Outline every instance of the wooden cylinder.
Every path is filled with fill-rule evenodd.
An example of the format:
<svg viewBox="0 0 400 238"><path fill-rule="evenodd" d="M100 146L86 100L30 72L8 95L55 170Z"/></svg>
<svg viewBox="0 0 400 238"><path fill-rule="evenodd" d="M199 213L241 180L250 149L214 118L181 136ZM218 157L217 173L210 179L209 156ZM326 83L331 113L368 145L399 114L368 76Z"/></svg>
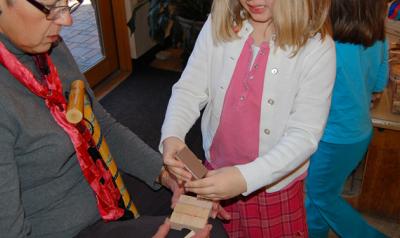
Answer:
<svg viewBox="0 0 400 238"><path fill-rule="evenodd" d="M76 80L71 83L71 87L69 97L66 114L66 118L69 123L75 124L79 123L83 118L84 102L85 86L83 81L81 80Z"/></svg>

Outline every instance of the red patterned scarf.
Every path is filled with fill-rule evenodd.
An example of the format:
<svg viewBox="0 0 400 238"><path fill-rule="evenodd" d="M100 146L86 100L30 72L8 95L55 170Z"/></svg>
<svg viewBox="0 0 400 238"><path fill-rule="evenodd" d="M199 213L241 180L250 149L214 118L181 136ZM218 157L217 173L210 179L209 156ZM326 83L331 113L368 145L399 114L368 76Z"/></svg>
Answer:
<svg viewBox="0 0 400 238"><path fill-rule="evenodd" d="M62 85L56 69L52 62L50 57L46 54L35 56L36 61L43 59L49 68L49 72L43 76L43 84L36 80L34 76L13 54L8 51L4 45L0 42L0 63L22 84L34 94L42 98L50 111L53 117L58 124L69 136L74 146L81 169L86 179L90 186L96 194L97 204L99 212L102 218L107 221L116 220L124 215L124 209L119 207L119 203L121 195L113 183L112 177L110 173L106 168L100 159L92 158L88 150L94 147L91 144L91 137L90 133L83 124L73 125L68 122L65 115L66 109L66 101L62 93Z"/></svg>

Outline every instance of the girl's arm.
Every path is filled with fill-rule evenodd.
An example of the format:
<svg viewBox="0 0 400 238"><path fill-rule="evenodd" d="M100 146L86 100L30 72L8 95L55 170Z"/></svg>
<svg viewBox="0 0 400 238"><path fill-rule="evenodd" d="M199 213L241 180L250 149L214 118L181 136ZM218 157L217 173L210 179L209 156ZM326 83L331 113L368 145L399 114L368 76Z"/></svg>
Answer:
<svg viewBox="0 0 400 238"><path fill-rule="evenodd" d="M179 81L173 86L172 93L168 106L164 122L162 128L161 142L159 148L163 154L164 162L167 166L168 170L181 180L190 180L191 176L184 168L183 164L175 159L174 156L184 145L185 137L187 133L199 117L201 109L207 104L209 96L209 75L210 51L213 45L212 39L211 18L209 17L199 35L192 53Z"/></svg>

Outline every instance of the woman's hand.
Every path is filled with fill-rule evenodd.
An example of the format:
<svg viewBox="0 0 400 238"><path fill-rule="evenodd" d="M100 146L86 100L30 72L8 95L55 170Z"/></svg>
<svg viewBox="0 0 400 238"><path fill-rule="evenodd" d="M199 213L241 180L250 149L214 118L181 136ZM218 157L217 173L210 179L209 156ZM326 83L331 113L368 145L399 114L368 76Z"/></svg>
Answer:
<svg viewBox="0 0 400 238"><path fill-rule="evenodd" d="M183 181L189 181L193 178L192 177L191 173L187 171L182 162L175 158L176 154L182 149L185 147L185 143L179 139L175 137L168 137L162 142L163 144L163 160L166 167L168 171L174 175L176 177L179 184L182 184Z"/></svg>
<svg viewBox="0 0 400 238"><path fill-rule="evenodd" d="M195 193L201 197L215 201L221 200L225 200L236 196L242 193L247 191L247 185L245 180L240 171L235 167L225 167L220 169L214 170L208 172L205 178L193 181L189 181L185 183L185 190L191 192Z"/></svg>
<svg viewBox="0 0 400 238"><path fill-rule="evenodd" d="M180 195L184 194L184 189L183 185L178 183L176 177L168 172L165 168L166 167L163 167L159 177L159 183L171 190L173 193L173 195L171 201L171 208L174 208L176 204L179 199Z"/></svg>
<svg viewBox="0 0 400 238"><path fill-rule="evenodd" d="M170 223L169 219L166 219L164 223L159 228L157 232L153 237L154 238L163 238L167 237L168 234L170 229ZM204 228L195 234L192 238L208 238L210 234L211 228L212 230L212 226L211 224L207 224Z"/></svg>

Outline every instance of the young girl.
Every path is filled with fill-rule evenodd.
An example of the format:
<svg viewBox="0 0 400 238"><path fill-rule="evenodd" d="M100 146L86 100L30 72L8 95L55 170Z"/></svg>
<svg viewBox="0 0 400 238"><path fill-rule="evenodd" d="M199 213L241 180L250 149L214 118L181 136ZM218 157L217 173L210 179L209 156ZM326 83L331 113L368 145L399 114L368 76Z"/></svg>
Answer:
<svg viewBox="0 0 400 238"><path fill-rule="evenodd" d="M162 130L161 147L167 168L179 179L186 181L184 188L203 197L217 201L224 200L223 206L229 212L231 219L225 227L231 237L307 237L307 232L303 194L303 182L308 166L307 159L315 150L322 133L329 110L331 92L335 76L335 56L334 41L327 35L330 0L215 0L211 14L200 34L193 52L179 82L174 85ZM184 146L184 137L205 107L202 122L203 145L207 159L208 166L214 170L209 172L206 178L192 182L190 174L184 168L183 164L174 158L177 151Z"/></svg>
<svg viewBox="0 0 400 238"><path fill-rule="evenodd" d="M337 62L337 74L333 92L332 103L326 128L316 153L312 156L307 181L307 195L306 203L308 224L311 237L327 237L329 228L333 229L340 237L385 237L381 233L369 226L362 218L341 196L342 189L348 176L363 158L365 154L372 135L372 125L370 115L370 105L372 92L382 92L388 79L388 61L387 42L385 42L384 24L387 6L385 0L333 0L331 11L331 18L333 25L333 33L336 44Z"/></svg>

